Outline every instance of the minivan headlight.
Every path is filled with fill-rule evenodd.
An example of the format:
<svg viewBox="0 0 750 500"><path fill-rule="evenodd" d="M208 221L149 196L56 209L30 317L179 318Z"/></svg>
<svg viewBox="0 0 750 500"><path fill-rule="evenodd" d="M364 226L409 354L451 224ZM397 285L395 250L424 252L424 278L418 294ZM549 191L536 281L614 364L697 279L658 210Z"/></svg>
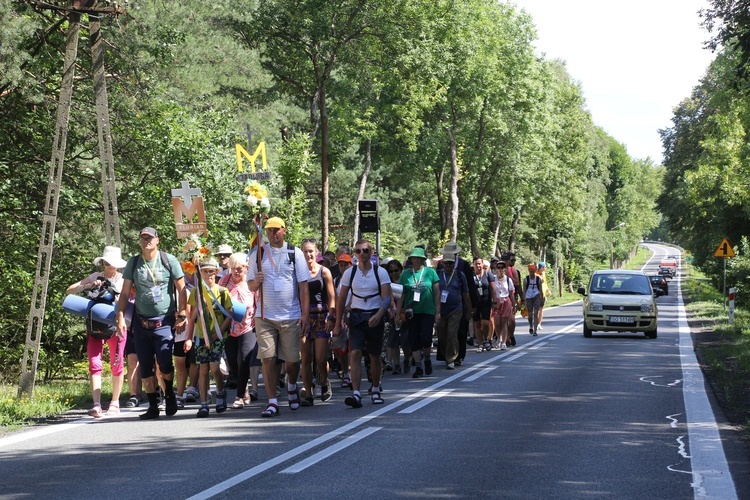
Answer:
<svg viewBox="0 0 750 500"><path fill-rule="evenodd" d="M644 313L653 313L654 311L654 305L651 303L645 303L641 304L641 312Z"/></svg>
<svg viewBox="0 0 750 500"><path fill-rule="evenodd" d="M602 311L603 309L603 307L601 303L590 303L589 306L589 310L592 311Z"/></svg>

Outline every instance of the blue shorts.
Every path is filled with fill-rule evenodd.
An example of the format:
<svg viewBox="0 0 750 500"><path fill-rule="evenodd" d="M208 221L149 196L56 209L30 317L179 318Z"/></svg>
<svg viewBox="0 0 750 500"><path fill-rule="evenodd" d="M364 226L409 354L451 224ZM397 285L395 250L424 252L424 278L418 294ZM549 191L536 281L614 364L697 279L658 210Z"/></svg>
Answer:
<svg viewBox="0 0 750 500"><path fill-rule="evenodd" d="M419 313L412 316L408 323L409 341L412 351L417 351L432 347L432 341L435 319L435 315Z"/></svg>
<svg viewBox="0 0 750 500"><path fill-rule="evenodd" d="M174 371L172 359L172 354L174 339L173 331L175 322L174 314L169 314L162 318L144 318L150 320L159 320L163 323L159 327L152 329L145 329L142 324L143 318L136 313L133 320L132 328L139 365L142 378L147 378L155 375L154 357L162 374L169 375Z"/></svg>

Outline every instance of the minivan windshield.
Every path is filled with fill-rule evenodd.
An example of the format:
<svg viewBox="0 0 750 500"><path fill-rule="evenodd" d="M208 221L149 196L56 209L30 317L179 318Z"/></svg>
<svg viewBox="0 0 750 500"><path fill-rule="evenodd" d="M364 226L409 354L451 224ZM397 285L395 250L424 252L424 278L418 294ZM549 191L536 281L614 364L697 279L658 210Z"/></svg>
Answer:
<svg viewBox="0 0 750 500"><path fill-rule="evenodd" d="M645 275L622 274L616 273L603 273L594 275L591 280L589 293L612 294L643 295L652 295L652 291L649 280Z"/></svg>

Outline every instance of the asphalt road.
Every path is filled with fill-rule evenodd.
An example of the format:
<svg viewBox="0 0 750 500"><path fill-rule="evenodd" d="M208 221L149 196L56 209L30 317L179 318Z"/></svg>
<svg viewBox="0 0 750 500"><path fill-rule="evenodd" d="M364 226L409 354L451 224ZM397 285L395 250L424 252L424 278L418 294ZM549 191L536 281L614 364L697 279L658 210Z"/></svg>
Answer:
<svg viewBox="0 0 750 500"><path fill-rule="evenodd" d="M455 498L488 497L551 498L747 498L747 458L725 453L703 380L696 365L675 278L670 284L670 295L659 299L659 338L647 339L641 334L596 334L588 340L582 336L580 302L548 310L539 337L530 337L521 321L516 348L477 354L470 349L463 367L451 372L436 362L433 375L422 379L386 374L383 382L385 405L350 409L342 401L348 393L334 385L334 399L292 412L284 404L279 418L260 419L261 403L204 419L195 418L196 405L171 417L142 423L136 416L144 409L124 410L120 417L98 420L88 418L18 433L0 439L0 495L4 498L356 498ZM657 253L669 251L653 245Z"/></svg>

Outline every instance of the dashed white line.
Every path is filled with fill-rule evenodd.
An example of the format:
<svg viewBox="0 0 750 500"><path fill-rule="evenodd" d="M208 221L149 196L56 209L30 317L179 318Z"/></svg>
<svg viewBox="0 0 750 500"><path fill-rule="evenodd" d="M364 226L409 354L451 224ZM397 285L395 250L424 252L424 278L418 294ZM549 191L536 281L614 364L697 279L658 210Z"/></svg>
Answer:
<svg viewBox="0 0 750 500"><path fill-rule="evenodd" d="M286 469L279 472L282 473L293 474L300 472L313 465L352 445L370 435L382 429L382 427L370 427L352 435L329 447Z"/></svg>
<svg viewBox="0 0 750 500"><path fill-rule="evenodd" d="M449 389L434 394L409 407L402 410L397 413L402 414L410 414L414 412L432 402L449 394L456 389Z"/></svg>

